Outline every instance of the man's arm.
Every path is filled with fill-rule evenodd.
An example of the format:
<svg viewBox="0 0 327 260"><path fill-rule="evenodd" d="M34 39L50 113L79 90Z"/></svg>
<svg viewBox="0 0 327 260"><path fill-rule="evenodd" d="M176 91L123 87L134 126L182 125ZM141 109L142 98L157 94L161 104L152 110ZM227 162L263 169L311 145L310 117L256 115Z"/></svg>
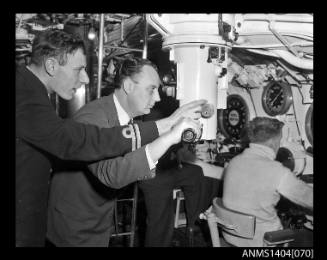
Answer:
<svg viewBox="0 0 327 260"><path fill-rule="evenodd" d="M145 152L145 146L135 151L128 153L122 157L118 157L111 159L104 160L88 165L89 170L105 185L112 188L118 189L123 187L131 183L139 180L143 180L148 178L152 178L156 175L154 174L155 168L151 171L149 167Z"/></svg>
<svg viewBox="0 0 327 260"><path fill-rule="evenodd" d="M129 133L133 136L133 132L131 134L126 126L119 126L111 128L101 129L95 126L78 123L70 119L62 119L57 116L53 108L48 100L37 93L29 93L24 89L16 85L16 138L20 138L62 159L71 160L82 160L86 161L99 160L104 158L118 156L131 151L133 147L133 138L126 138L126 132L128 137ZM178 118L182 117L187 114L189 109L198 108L204 101L200 101L179 109L179 112L161 122L146 122L138 123L138 129L131 131L139 131L139 135L135 133L135 137L140 136L140 140L136 140L142 145L146 144L158 137L159 129L161 134L169 130Z"/></svg>
<svg viewBox="0 0 327 260"><path fill-rule="evenodd" d="M76 122L71 119L62 119L57 116L51 104L37 102L32 99L16 104L16 136L62 159L71 160L86 160L84 161L96 160L121 155L131 151L133 143L131 136L139 136L135 133L125 134L130 132L127 126L121 126L110 128L100 128L92 125L88 125ZM158 130L155 122L137 123L141 139L137 141L143 145L150 142L158 136Z"/></svg>
<svg viewBox="0 0 327 260"><path fill-rule="evenodd" d="M304 207L311 209L313 209L313 188L304 182L297 178L294 174L284 167L284 170L287 171L282 177L278 186L277 190L279 193L293 202Z"/></svg>
<svg viewBox="0 0 327 260"><path fill-rule="evenodd" d="M143 180L149 178L153 178L155 175L155 169L150 169L148 159L145 151L145 147L142 147L132 152L127 154L123 157L114 158L101 161L88 165L89 169L104 185L115 188L120 188L128 184L138 180ZM180 142L183 130L190 127L200 127L199 122L195 122L190 119L182 119L177 125L173 127L171 131L165 133L151 143L147 145L148 152L152 161L158 161L161 156L169 149L169 147ZM101 124L101 122L93 117L88 119L94 123ZM78 120L86 120L84 118Z"/></svg>

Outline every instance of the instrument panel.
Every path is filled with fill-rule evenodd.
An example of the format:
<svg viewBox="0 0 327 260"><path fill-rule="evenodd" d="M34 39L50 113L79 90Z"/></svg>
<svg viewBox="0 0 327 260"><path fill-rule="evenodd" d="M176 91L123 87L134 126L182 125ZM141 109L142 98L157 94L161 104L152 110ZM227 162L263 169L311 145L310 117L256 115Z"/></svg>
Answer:
<svg viewBox="0 0 327 260"><path fill-rule="evenodd" d="M262 95L262 102L263 108L266 113L271 116L281 115L287 112L289 109L293 101L292 93L291 88L289 85L283 82L274 81L270 83L265 87L265 88Z"/></svg>
<svg viewBox="0 0 327 260"><path fill-rule="evenodd" d="M313 147L313 104L311 104L307 112L305 120L305 130L308 140Z"/></svg>
<svg viewBox="0 0 327 260"><path fill-rule="evenodd" d="M219 128L225 136L231 138L240 139L241 133L249 119L249 110L245 100L241 96L236 94L232 94L227 97L227 109L218 109L217 113L218 121L218 126Z"/></svg>

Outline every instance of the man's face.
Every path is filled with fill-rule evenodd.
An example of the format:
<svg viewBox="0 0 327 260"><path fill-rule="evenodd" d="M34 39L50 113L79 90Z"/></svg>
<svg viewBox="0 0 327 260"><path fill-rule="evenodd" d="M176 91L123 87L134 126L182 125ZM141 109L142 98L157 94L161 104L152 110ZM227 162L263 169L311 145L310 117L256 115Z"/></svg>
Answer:
<svg viewBox="0 0 327 260"><path fill-rule="evenodd" d="M134 117L150 113L151 108L155 105L156 102L160 101L160 97L159 95L158 88L160 85L160 81L159 76L155 69L152 66L144 65L140 73L131 78L133 86L132 91L128 95L128 103L132 113Z"/></svg>
<svg viewBox="0 0 327 260"><path fill-rule="evenodd" d="M51 86L52 90L58 94L62 98L66 100L72 99L77 89L84 85L89 83L89 79L85 69L86 69L86 58L81 49L78 49L77 51L71 54L67 54L67 62L64 66L59 65L57 70L55 74Z"/></svg>

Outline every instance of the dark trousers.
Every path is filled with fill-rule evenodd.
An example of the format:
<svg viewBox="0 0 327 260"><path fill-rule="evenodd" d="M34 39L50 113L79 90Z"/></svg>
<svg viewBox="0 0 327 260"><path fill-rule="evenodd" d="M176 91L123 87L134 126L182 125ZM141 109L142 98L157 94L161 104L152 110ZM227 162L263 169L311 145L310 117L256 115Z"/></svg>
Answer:
<svg viewBox="0 0 327 260"><path fill-rule="evenodd" d="M192 227L201 212L208 208L212 201L213 197L217 196L219 183L215 179L204 177L201 167L190 164L183 164L183 169L178 169L177 167L167 170L162 171L158 170L155 178L140 182L139 187L143 191L147 213L145 245L147 247L167 247L171 245L174 228L174 212L173 189L178 188L182 188L185 198L185 206L188 226Z"/></svg>

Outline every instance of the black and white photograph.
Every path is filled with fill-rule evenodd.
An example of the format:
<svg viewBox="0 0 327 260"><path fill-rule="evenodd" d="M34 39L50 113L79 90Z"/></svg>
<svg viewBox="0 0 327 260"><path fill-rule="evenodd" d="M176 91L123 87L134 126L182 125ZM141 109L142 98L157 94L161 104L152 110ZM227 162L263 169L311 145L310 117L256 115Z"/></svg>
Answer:
<svg viewBox="0 0 327 260"><path fill-rule="evenodd" d="M292 258L313 258L314 215L313 184L314 159L313 152L313 106L314 101L313 50L313 13L15 13L15 208L14 247L132 247L147 248L206 247L243 248L239 256L243 258L287 257Z"/></svg>

